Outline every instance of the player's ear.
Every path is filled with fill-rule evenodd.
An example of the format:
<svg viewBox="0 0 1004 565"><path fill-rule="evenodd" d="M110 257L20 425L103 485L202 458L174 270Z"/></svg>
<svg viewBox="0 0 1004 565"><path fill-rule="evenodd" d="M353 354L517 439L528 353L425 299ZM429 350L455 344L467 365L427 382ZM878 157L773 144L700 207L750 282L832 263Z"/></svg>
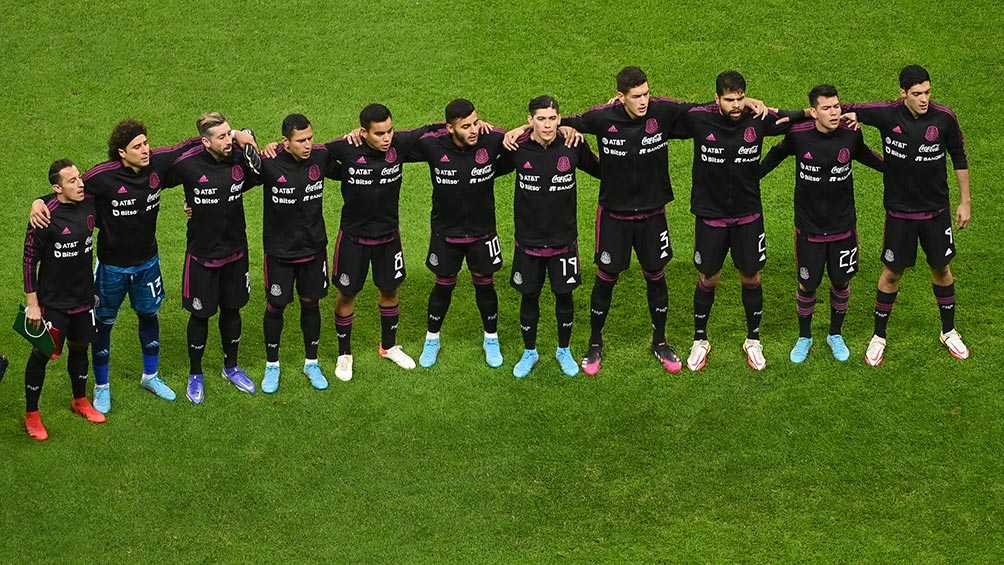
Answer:
<svg viewBox="0 0 1004 565"><path fill-rule="evenodd" d="M623 104L625 100L625 94L621 92L617 91L616 99L620 101Z"/></svg>
<svg viewBox="0 0 1004 565"><path fill-rule="evenodd" d="M900 92L900 98L905 99L907 96L907 92L903 89L901 87Z"/></svg>
<svg viewBox="0 0 1004 565"><path fill-rule="evenodd" d="M126 155L126 151L123 149L119 149L117 150L120 157L120 158L124 159Z"/></svg>
<svg viewBox="0 0 1004 565"><path fill-rule="evenodd" d="M204 146L204 147L208 149L210 146L210 142L208 138L204 136L200 138L202 139L201 140Z"/></svg>

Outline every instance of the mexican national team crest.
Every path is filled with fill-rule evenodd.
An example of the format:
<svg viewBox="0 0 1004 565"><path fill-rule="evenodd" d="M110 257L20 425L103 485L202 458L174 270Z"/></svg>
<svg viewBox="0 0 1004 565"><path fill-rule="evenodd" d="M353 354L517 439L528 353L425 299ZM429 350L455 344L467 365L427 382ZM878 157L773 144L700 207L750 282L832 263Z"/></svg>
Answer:
<svg viewBox="0 0 1004 565"><path fill-rule="evenodd" d="M841 148L838 154L837 159L839 163L844 164L849 163L851 156L849 148Z"/></svg>
<svg viewBox="0 0 1004 565"><path fill-rule="evenodd" d="M611 258L610 254L606 251L602 251L600 258L600 262L605 265L609 265L611 262Z"/></svg>
<svg viewBox="0 0 1004 565"><path fill-rule="evenodd" d="M694 258L694 262L697 266L702 264L702 257L700 253L700 252L695 251Z"/></svg>
<svg viewBox="0 0 1004 565"><path fill-rule="evenodd" d="M320 168L316 163L310 166L308 172L308 176L311 181L316 181L320 178L321 174Z"/></svg>
<svg viewBox="0 0 1004 565"><path fill-rule="evenodd" d="M388 163L393 163L397 160L398 156L396 149L392 147L388 149L385 155L385 161Z"/></svg>
<svg viewBox="0 0 1004 565"><path fill-rule="evenodd" d="M244 173L243 168L239 165L234 165L232 168L232 179L235 181L241 181L244 177Z"/></svg>
<svg viewBox="0 0 1004 565"><path fill-rule="evenodd" d="M757 134L755 128L751 127L747 127L744 133L744 142L751 143L757 140Z"/></svg>
<svg viewBox="0 0 1004 565"><path fill-rule="evenodd" d="M658 121L654 118L650 118L646 121L645 128L646 133L650 134L654 134L658 132L659 128Z"/></svg>
<svg viewBox="0 0 1004 565"><path fill-rule="evenodd" d="M515 271L512 276L512 280L514 284L518 285L522 285L523 281L522 275L520 271Z"/></svg>
<svg viewBox="0 0 1004 565"><path fill-rule="evenodd" d="M282 293L281 285L277 284L272 284L270 288L270 294L275 297L279 297Z"/></svg>
<svg viewBox="0 0 1004 565"><path fill-rule="evenodd" d="M434 266L438 266L439 262L437 253L430 253L429 256L428 261L430 265Z"/></svg>
<svg viewBox="0 0 1004 565"><path fill-rule="evenodd" d="M557 170L560 172L567 172L571 167L570 161L567 156L561 156L557 163Z"/></svg>
<svg viewBox="0 0 1004 565"><path fill-rule="evenodd" d="M198 298L193 298L192 303L192 308L197 311L198 311L202 309L202 303L200 299Z"/></svg>
<svg viewBox="0 0 1004 565"><path fill-rule="evenodd" d="M884 255L884 259L888 262L892 262L895 260L895 256L893 250L889 249L886 249Z"/></svg>
<svg viewBox="0 0 1004 565"><path fill-rule="evenodd" d="M149 187L152 189L156 189L160 187L160 176L155 172L151 174L149 182Z"/></svg>
<svg viewBox="0 0 1004 565"><path fill-rule="evenodd" d="M807 268L803 266L799 268L799 277L803 280L807 280L809 277L809 272Z"/></svg>
<svg viewBox="0 0 1004 565"><path fill-rule="evenodd" d="M339 284L344 287L345 286L349 286L350 282L350 279L347 273L342 273L339 277Z"/></svg>
<svg viewBox="0 0 1004 565"><path fill-rule="evenodd" d="M937 126L931 125L926 130L925 135L925 139L928 141L933 142L937 140L939 135L939 130Z"/></svg>
<svg viewBox="0 0 1004 565"><path fill-rule="evenodd" d="M88 227L89 230L93 230L95 226L95 219L94 215L88 215L86 219L86 223Z"/></svg>
<svg viewBox="0 0 1004 565"><path fill-rule="evenodd" d="M475 156L475 160L478 164L482 165L486 164L489 160L489 156L487 150L484 148L479 148L476 152Z"/></svg>

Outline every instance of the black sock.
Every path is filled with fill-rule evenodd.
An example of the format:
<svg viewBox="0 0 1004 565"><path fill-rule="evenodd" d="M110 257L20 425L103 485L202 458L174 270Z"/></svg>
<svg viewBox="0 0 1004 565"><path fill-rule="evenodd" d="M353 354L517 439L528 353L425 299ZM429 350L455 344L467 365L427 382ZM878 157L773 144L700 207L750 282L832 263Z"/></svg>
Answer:
<svg viewBox="0 0 1004 565"><path fill-rule="evenodd" d="M540 306L539 304L540 292L530 294L523 294L520 307L520 321L521 331L525 349L529 350L536 349L536 343L540 313Z"/></svg>
<svg viewBox="0 0 1004 565"><path fill-rule="evenodd" d="M86 385L88 374L88 361L87 354L88 348L86 343L81 343L77 344L68 344L67 367L71 383L72 394L74 399L86 398Z"/></svg>
<svg viewBox="0 0 1004 565"><path fill-rule="evenodd" d="M452 299L452 294L457 281L456 277L442 277L436 276L434 288L430 294L428 305L428 315L427 330L431 333L436 333L440 332Z"/></svg>
<svg viewBox="0 0 1004 565"><path fill-rule="evenodd" d="M840 335L842 332L842 325L847 314L850 292L850 286L848 282L845 286L841 287L831 284L830 291L830 300L831 312L829 331L829 335Z"/></svg>
<svg viewBox="0 0 1004 565"><path fill-rule="evenodd" d="M707 286L699 278L694 295L694 317L695 329L694 340L708 340L707 327L711 312L715 299L716 286Z"/></svg>
<svg viewBox="0 0 1004 565"><path fill-rule="evenodd" d="M944 286L933 285L933 291L939 306L939 310L942 323L942 333L946 333L955 328L954 317L955 319L955 306L956 300L954 287L954 283Z"/></svg>
<svg viewBox="0 0 1004 565"><path fill-rule="evenodd" d="M555 294L555 311L557 323L557 330L558 348L569 348L572 331L574 315L574 305L572 293Z"/></svg>
<svg viewBox="0 0 1004 565"><path fill-rule="evenodd" d="M38 404L44 382L46 366L49 359L33 348L26 365L25 372L25 388L26 412L33 412L38 410Z"/></svg>
<svg viewBox="0 0 1004 565"><path fill-rule="evenodd" d="M653 345L666 342L665 329L668 310L668 291L663 268L655 272L643 271L647 284L647 299L653 331L652 340Z"/></svg>
<svg viewBox="0 0 1004 565"><path fill-rule="evenodd" d="M336 315L335 318L337 341L338 340L339 355L349 355L352 353L351 346L351 338L352 326L354 319L354 313L344 317Z"/></svg>
<svg viewBox="0 0 1004 565"><path fill-rule="evenodd" d="M284 307L276 307L267 302L263 322L264 337L266 349L266 361L272 363L277 363L279 360L279 351L284 322Z"/></svg>
<svg viewBox="0 0 1004 565"><path fill-rule="evenodd" d="M399 303L392 306L378 306L380 315L381 325L381 345L385 350L396 346L396 337L399 321L400 310Z"/></svg>
<svg viewBox="0 0 1004 565"><path fill-rule="evenodd" d="M812 319L816 303L816 294L815 290L808 291L798 288L796 292L797 312L799 328L799 337L804 338L812 338L811 329Z"/></svg>
<svg viewBox="0 0 1004 565"><path fill-rule="evenodd" d="M484 277L472 278L474 286L476 303L481 316L485 333L493 334L497 332L498 316L498 296L493 281L493 277L491 275Z"/></svg>
<svg viewBox="0 0 1004 565"><path fill-rule="evenodd" d="M300 325L303 336L304 344L305 359L317 359L321 329L321 315L318 301L310 301L308 302L300 301Z"/></svg>
<svg viewBox="0 0 1004 565"><path fill-rule="evenodd" d="M591 332L589 346L598 346L603 344L602 334L612 301L612 292L619 275L607 273L601 270L597 270L595 282L592 290L590 304L590 320Z"/></svg>
<svg viewBox="0 0 1004 565"><path fill-rule="evenodd" d="M760 340L760 327L764 302L762 286L759 282L757 283L748 285L744 283L742 286L742 301L745 311L747 326L747 339Z"/></svg>
<svg viewBox="0 0 1004 565"><path fill-rule="evenodd" d="M203 374L202 363L208 336L208 318L198 317L194 315L190 315L187 330L188 345L190 364L190 374Z"/></svg>
<svg viewBox="0 0 1004 565"><path fill-rule="evenodd" d="M229 369L238 366L238 354L242 328L242 321L239 309L227 309L221 308L218 323L224 355L224 367Z"/></svg>
<svg viewBox="0 0 1004 565"><path fill-rule="evenodd" d="M879 337L886 338L887 334L887 326L895 300L896 300L897 292L888 293L878 290L876 295L876 299L874 315L874 334Z"/></svg>

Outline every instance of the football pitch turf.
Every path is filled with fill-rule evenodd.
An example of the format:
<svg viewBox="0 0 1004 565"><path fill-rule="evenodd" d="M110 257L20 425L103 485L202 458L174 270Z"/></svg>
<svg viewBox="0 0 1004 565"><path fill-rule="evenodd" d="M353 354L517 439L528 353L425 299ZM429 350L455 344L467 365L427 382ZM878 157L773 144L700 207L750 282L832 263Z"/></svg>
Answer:
<svg viewBox="0 0 1004 565"><path fill-rule="evenodd" d="M781 108L803 108L810 87L835 83L844 102L896 98L901 67L923 64L932 74L933 99L957 111L966 140L972 176L973 222L956 236L957 323L973 355L957 362L938 341L940 322L926 266L907 272L892 315L885 363L872 369L862 359L871 331L883 220L881 177L856 166L861 273L855 278L844 333L853 356L846 364L834 361L824 341L829 309L821 287L813 352L803 366L787 361L796 336L791 159L762 183L770 260L763 272L765 372L746 367L739 281L727 262L709 327L713 351L703 372L669 375L652 359L644 280L635 261L615 288L602 370L597 376L564 377L554 360L553 298L543 294L539 346L541 361L526 380L511 377L521 351L517 294L507 285L512 247L512 176L496 181L498 224L507 266L496 276L504 367L492 371L483 362L480 324L468 273L462 273L445 326L439 365L407 372L378 357L379 321L372 284L359 295L354 330L355 378L347 384L334 380L333 298L324 299L321 362L332 385L318 393L303 376L297 307L288 309L282 352L283 376L278 393L243 395L216 375L223 358L214 321L206 354L206 402L196 407L183 397L188 365L180 284L185 241L181 188L164 192L158 234L168 297L162 309L162 376L180 395L172 404L140 390L136 317L124 307L113 335L112 409L107 423L95 426L72 414L64 358L50 365L40 407L51 437L40 445L24 433L23 371L29 347L9 329L0 333L0 350L12 359L0 392L0 497L0 561L5 562L662 562L999 562L1004 556L1004 410L1001 266L1002 113L994 107L1004 56L999 7L991 2L792 3L446 2L6 2L0 16L0 170L2 174L0 307L12 318L22 295L22 252L29 202L49 190L45 177L49 162L68 155L84 170L105 159L107 135L118 120L131 116L148 123L151 145L163 147L194 135L197 114L218 109L237 127L253 127L261 140L277 139L284 115L299 111L311 118L318 143L357 127L358 111L371 101L389 105L399 129L442 120L445 103L460 96L473 100L482 118L503 128L525 123L529 98L552 93L569 115L611 98L619 68L635 64L647 71L654 95L697 101L713 99L715 75L730 68L746 75L749 95ZM402 288L399 341L416 359L421 351L431 275L423 264L429 229L430 178L425 164L407 166L400 208L408 277ZM666 269L671 294L667 338L684 357L693 336L693 217L689 214L691 141L671 141L669 159L676 199L666 209L676 256ZM264 367L260 188L246 194L253 299L243 312L241 364L259 384ZM594 268L590 259L598 182L579 175L579 224L585 282L577 293L573 353L585 353ZM329 239L336 235L341 196L330 180L325 195ZM878 134L866 127L865 139L878 150Z"/></svg>

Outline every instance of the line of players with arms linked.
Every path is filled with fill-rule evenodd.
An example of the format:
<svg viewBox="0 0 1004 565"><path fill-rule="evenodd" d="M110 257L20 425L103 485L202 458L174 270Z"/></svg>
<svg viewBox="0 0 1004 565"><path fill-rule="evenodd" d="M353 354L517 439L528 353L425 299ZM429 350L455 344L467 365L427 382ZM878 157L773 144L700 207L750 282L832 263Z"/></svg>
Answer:
<svg viewBox="0 0 1004 565"><path fill-rule="evenodd" d="M512 372L525 378L537 362L538 301L546 279L554 295L557 330L556 361L567 376L598 373L604 356L603 332L615 284L635 252L647 284L653 355L668 372L679 372L683 364L664 336L669 298L663 270L673 254L664 206L673 199L668 168L668 140L693 139L691 210L695 217L694 340L686 362L692 372L704 368L711 350L707 327L724 262L730 252L741 283L748 336L742 346L753 370L767 366L759 336L764 299L759 274L767 258L759 180L791 154L797 159L794 195L799 336L789 360L804 363L813 344L811 321L824 271L829 276L830 320L826 342L838 361L850 357L841 329L858 260L852 160L883 172L886 215L881 274L876 298L874 333L864 353L869 366L883 362L888 320L903 271L915 263L918 239L925 252L942 321L941 341L956 359L970 355L954 325L955 292L949 264L955 253L945 154L951 156L961 196L954 215L959 229L970 222L968 164L958 120L949 108L930 101L930 77L922 67L910 66L901 71L898 100L841 106L836 88L824 84L810 91L808 110L776 111L747 96L745 78L731 70L718 75L714 102L701 104L651 97L645 72L628 66L617 75L617 99L575 116L560 116L557 100L545 95L530 101L528 123L507 132L481 122L472 102L458 98L446 106L445 122L410 130L395 130L390 110L377 103L362 109L359 129L326 144L316 144L308 118L293 113L282 122L282 141L259 149L250 130L234 130L220 113L205 113L197 120L198 136L170 148L150 149L144 124L129 119L117 124L108 142L108 160L82 175L70 160L55 161L48 174L54 192L34 202L25 244L24 275L28 319L37 329L44 316L67 342L74 411L97 423L111 408L109 373L112 327L126 294L137 314L143 365L140 386L169 401L177 396L158 374L160 334L157 313L164 295L155 230L162 189L182 184L189 216L182 288L183 307L190 312L187 332L190 367L186 395L196 405L204 401L203 358L211 317L217 313L224 356L222 376L242 392L255 393L257 384L238 366L241 314L251 292L242 192L263 184L263 219L266 364L260 388L274 394L280 383L279 349L286 307L298 297L305 354L303 372L316 390L329 386L317 358L322 319L318 303L335 285L335 321L339 354L334 375L343 382L352 379L354 303L372 265L382 327L379 355L408 370L417 365L397 342L399 286L406 276L397 216L404 162L427 162L432 184L431 238L425 265L436 275L428 301L427 335L417 364L433 367L441 350L440 332L465 259L483 324L485 362L494 369L504 364L497 335L498 299L492 276L504 265L495 220L494 180L515 171L514 249L510 285L522 294L519 318L525 350ZM576 171L600 178L594 253L596 276L590 299L590 338L581 362L570 351L574 307L572 293L581 282L577 226ZM36 440L48 437L37 408L48 359L35 350L25 367L26 428ZM322 199L325 178L340 181L343 206L332 261L328 262ZM875 126L883 137L885 160L867 147L856 123ZM94 405L86 398L87 347L93 341ZM764 137L785 135L762 160ZM97 228L98 264L92 275L93 230ZM595 135L598 158L581 135Z"/></svg>

